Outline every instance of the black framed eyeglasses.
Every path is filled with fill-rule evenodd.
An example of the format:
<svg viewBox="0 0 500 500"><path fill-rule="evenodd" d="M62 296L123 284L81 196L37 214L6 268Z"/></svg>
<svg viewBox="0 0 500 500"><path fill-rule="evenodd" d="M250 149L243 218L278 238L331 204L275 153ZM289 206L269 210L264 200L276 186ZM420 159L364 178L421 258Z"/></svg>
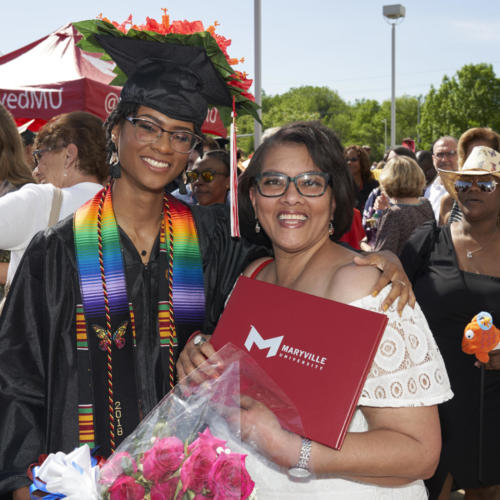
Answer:
<svg viewBox="0 0 500 500"><path fill-rule="evenodd" d="M125 119L133 125L135 137L138 142L145 143L153 143L160 139L165 132L169 138L170 144L174 152L187 154L192 152L198 144L202 141L200 137L189 131L185 130L175 130L171 131L164 129L157 124L147 119L138 117L128 117Z"/></svg>
<svg viewBox="0 0 500 500"><path fill-rule="evenodd" d="M259 193L265 197L278 197L285 194L291 182L293 182L297 190L302 196L311 197L315 197L322 196L325 192L329 183L330 177L329 173L313 171L302 173L294 177L290 177L285 174L276 172L264 172L256 176L254 181Z"/></svg>
<svg viewBox="0 0 500 500"><path fill-rule="evenodd" d="M228 176L224 173L218 172L212 169L206 169L201 171L195 170L189 171L185 173L190 183L195 183L200 177L204 182L209 183L214 180L216 175Z"/></svg>
<svg viewBox="0 0 500 500"><path fill-rule="evenodd" d="M481 180L476 178L469 180L459 179L455 181L455 188L458 193L465 193L469 191L475 183L482 192L490 193L496 190L497 182L493 179L485 180Z"/></svg>
<svg viewBox="0 0 500 500"><path fill-rule="evenodd" d="M37 149L32 151L32 155L34 160L34 164L36 168L37 167L42 158L43 154L47 152L53 151L64 148L66 146L62 145L60 146L56 146L44 148Z"/></svg>

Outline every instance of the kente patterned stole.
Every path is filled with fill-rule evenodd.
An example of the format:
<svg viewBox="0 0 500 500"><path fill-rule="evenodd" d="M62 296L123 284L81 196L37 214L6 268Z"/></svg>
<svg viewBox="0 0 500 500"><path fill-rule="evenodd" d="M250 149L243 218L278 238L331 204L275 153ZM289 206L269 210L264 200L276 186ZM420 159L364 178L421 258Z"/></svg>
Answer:
<svg viewBox="0 0 500 500"><path fill-rule="evenodd" d="M75 212L74 219L74 235L82 301L76 310L76 329L78 357L79 397L78 415L80 444L100 445L100 454L107 456L136 426L143 416L136 382L135 365L136 333L132 297L128 297L119 232L113 210L110 184ZM165 194L160 236L158 322L158 337L162 366L172 388L174 384L174 358L177 346L176 326L190 325L194 330L202 326L205 313L205 301L202 264L196 228L190 209L176 199Z"/></svg>

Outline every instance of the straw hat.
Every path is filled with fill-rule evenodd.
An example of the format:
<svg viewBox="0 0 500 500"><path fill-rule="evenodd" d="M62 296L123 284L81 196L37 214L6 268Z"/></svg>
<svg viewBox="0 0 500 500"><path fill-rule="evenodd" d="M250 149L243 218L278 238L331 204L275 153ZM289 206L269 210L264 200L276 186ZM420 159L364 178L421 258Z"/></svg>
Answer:
<svg viewBox="0 0 500 500"><path fill-rule="evenodd" d="M454 199L458 199L455 187L456 180L465 176L479 176L494 175L500 179L500 153L491 148L484 146L475 146L472 151L462 166L458 171L453 171L438 169L439 174L443 184L449 193Z"/></svg>

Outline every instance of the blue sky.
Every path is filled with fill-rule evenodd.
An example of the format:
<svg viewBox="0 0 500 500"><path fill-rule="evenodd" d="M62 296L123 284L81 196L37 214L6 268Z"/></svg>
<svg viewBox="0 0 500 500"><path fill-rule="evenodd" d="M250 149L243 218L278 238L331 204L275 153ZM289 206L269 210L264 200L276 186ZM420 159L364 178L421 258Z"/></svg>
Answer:
<svg viewBox="0 0 500 500"><path fill-rule="evenodd" d="M326 86L337 91L345 101L365 98L382 101L390 98L391 48L390 27L382 17L383 2L372 0L262 0L262 88L268 94L280 94L291 88L303 85ZM407 16L396 30L396 94L425 95L432 84L438 87L445 73L450 77L465 64L484 62L493 64L496 74L500 73L500 2L488 0L402 0ZM110 19L121 21L133 14L135 22L142 23L147 16L157 19L161 18L161 7L167 8L171 19L202 20L206 26L217 20L220 24L216 31L233 40L229 52L232 57L245 57L246 61L236 67L254 76L253 0L173 0L161 2L149 0L82 0L78 1L2 0L0 7L1 32L0 39L0 53L5 54L50 33L67 22L93 18L101 12Z"/></svg>

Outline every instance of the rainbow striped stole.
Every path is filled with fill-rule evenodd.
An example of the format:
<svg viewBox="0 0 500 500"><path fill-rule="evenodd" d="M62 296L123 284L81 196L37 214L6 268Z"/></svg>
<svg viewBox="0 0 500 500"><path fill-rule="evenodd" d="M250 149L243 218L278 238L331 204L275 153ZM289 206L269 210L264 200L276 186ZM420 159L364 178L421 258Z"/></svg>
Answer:
<svg viewBox="0 0 500 500"><path fill-rule="evenodd" d="M111 190L108 186L105 193L101 192L76 211L74 219L74 236L84 311L87 324L102 324L107 313L105 305L102 274L105 276L109 306L113 330L119 326L119 322L114 320L129 312L129 306L119 232L113 212ZM174 324L203 323L205 311L205 299L202 264L196 227L190 209L176 198L167 195L172 225L171 230L162 231L162 237L160 243L160 252L173 252L172 293ZM168 314L166 303L167 297L161 297L159 305L159 320L163 332ZM98 228L98 212L102 195L106 196L102 205L100 239ZM167 208L164 209L164 224L168 225Z"/></svg>
<svg viewBox="0 0 500 500"><path fill-rule="evenodd" d="M196 227L191 210L183 203L174 197L167 195L172 221L173 228L172 232L166 231L167 235L173 234L173 303L174 315L176 324L188 324L197 323L202 325L205 315L205 296L201 256ZM172 244L168 240L165 244Z"/></svg>

